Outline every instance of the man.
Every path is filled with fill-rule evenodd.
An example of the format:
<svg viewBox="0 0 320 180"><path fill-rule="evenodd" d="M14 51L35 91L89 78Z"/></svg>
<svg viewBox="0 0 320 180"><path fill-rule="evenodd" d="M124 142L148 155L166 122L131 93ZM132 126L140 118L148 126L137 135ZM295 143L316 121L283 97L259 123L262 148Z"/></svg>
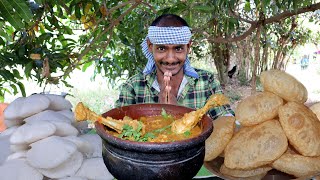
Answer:
<svg viewBox="0 0 320 180"><path fill-rule="evenodd" d="M186 21L177 15L170 14L166 14L160 16L154 20L148 30L148 34L142 44L142 49L144 54L148 60L148 62L143 72L129 78L127 82L122 85L119 97L116 103L116 107L133 104L146 103L164 103L180 105L195 109L198 109L204 106L208 98L213 94L222 92L219 82L214 78L213 74L203 70L192 68L188 56L191 45L191 32ZM215 119L219 116L226 115L232 115L234 114L229 105L212 108L209 112L210 117Z"/></svg>

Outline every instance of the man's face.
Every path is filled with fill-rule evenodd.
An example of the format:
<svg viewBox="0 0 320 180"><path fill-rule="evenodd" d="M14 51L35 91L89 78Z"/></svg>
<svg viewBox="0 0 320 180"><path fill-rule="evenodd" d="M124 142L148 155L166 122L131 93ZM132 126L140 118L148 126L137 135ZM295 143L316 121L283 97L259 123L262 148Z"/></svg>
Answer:
<svg viewBox="0 0 320 180"><path fill-rule="evenodd" d="M183 74L183 66L185 62L187 54L188 54L190 47L191 41L187 44L180 44L168 45L170 44L165 45L161 45L151 44L150 41L148 43L149 51L153 54L157 70L163 73L166 72L171 72L173 76L177 74L182 72Z"/></svg>

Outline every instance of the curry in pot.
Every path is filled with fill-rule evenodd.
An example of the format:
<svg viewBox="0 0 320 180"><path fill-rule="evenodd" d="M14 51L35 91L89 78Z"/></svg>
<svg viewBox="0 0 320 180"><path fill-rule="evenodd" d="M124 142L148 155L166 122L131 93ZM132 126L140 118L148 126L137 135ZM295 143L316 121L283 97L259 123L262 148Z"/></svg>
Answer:
<svg viewBox="0 0 320 180"><path fill-rule="evenodd" d="M193 128L192 129L181 134L174 133L171 129L171 126L175 119L180 119L176 117L172 117L171 115L165 116L167 115L157 115L159 116L140 117L138 121L145 125L144 131L145 131L143 135L140 131L140 129L136 129L136 130L129 126L125 126L122 132L118 133L110 129L106 129L108 133L120 138L129 140L133 141L152 142L171 142L183 140L191 138L198 136L201 132L201 127L198 125ZM125 118L123 119L128 120L132 118L126 116Z"/></svg>
<svg viewBox="0 0 320 180"><path fill-rule="evenodd" d="M170 142L194 137L200 134L201 130L198 123L206 113L209 110L214 107L221 106L229 103L229 99L222 94L212 94L203 108L186 113L181 117L173 117L169 115L163 110L161 115L152 117L141 117L137 120L132 119L126 116L121 120L117 120L110 117L103 117L90 110L89 108L83 105L83 103L78 103L75 109L75 119L78 121L82 121L86 120L97 121L114 131L109 131L109 132L121 138L136 141L163 142Z"/></svg>

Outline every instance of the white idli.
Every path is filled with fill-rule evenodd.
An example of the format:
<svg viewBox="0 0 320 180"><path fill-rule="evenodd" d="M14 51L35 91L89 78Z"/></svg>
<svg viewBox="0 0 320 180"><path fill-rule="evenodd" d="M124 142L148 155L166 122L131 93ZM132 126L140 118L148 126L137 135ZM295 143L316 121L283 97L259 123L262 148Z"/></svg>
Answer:
<svg viewBox="0 0 320 180"><path fill-rule="evenodd" d="M59 136L76 136L80 133L79 132L75 127L68 123L63 122L51 121L51 123L53 123L56 127L56 133L55 131L54 135Z"/></svg>
<svg viewBox="0 0 320 180"><path fill-rule="evenodd" d="M78 150L84 154L85 156L85 157L89 158L87 157L92 157L93 153L94 153L94 149L91 145L86 139L75 136L68 136L64 137L64 138L72 142L77 145Z"/></svg>
<svg viewBox="0 0 320 180"><path fill-rule="evenodd" d="M0 167L1 176L1 180L41 180L43 179L43 175L38 171L34 168L29 165L25 160L18 159L14 159L14 160L7 161L6 163L1 166Z"/></svg>
<svg viewBox="0 0 320 180"><path fill-rule="evenodd" d="M39 113L29 117L23 120L27 123L30 124L35 124L39 122L40 121L54 121L65 122L71 124L71 120L65 116L61 114L51 110L46 110Z"/></svg>
<svg viewBox="0 0 320 180"><path fill-rule="evenodd" d="M69 176L74 176L75 174L79 169L82 164L83 160L83 154L78 151L76 151L70 158L63 163L58 166L54 168L47 169L43 169L39 168L38 170L44 175L50 178L63 178ZM94 173L96 173L95 171Z"/></svg>
<svg viewBox="0 0 320 180"><path fill-rule="evenodd" d="M71 109L72 108L72 104L68 100L63 97L59 95L51 94L46 94L44 95L50 99L50 104L48 108L48 109L52 110L57 111L68 109Z"/></svg>
<svg viewBox="0 0 320 180"><path fill-rule="evenodd" d="M30 149L29 144L10 144L10 149L12 152L16 152L23 151Z"/></svg>
<svg viewBox="0 0 320 180"><path fill-rule="evenodd" d="M0 133L0 138L3 137L10 136L17 130L19 126L14 126L9 128L8 128L4 131Z"/></svg>
<svg viewBox="0 0 320 180"><path fill-rule="evenodd" d="M7 158L12 152L10 149L10 142L9 140L10 136L1 136L0 139L0 165L1 165L5 162Z"/></svg>
<svg viewBox="0 0 320 180"><path fill-rule="evenodd" d="M87 178L74 176L71 176L69 177L57 179L60 180L89 180Z"/></svg>
<svg viewBox="0 0 320 180"><path fill-rule="evenodd" d="M10 143L13 144L27 144L32 143L41 139L45 138L54 134L56 130L56 126L53 124L49 122L38 122L40 123L29 125L31 124L25 124L21 126L11 135L10 139Z"/></svg>
<svg viewBox="0 0 320 180"><path fill-rule="evenodd" d="M9 161L15 159L26 159L26 155L27 151L18 151L20 152L16 152L12 154L11 154L7 157L7 161Z"/></svg>
<svg viewBox="0 0 320 180"><path fill-rule="evenodd" d="M23 119L38 113L41 112L49 107L50 101L46 96L40 94L36 94L26 97L20 97L11 102L8 106L4 111L4 119Z"/></svg>
<svg viewBox="0 0 320 180"><path fill-rule="evenodd" d="M24 123L23 119L6 119L5 118L4 123L8 129L9 128L15 126L19 126L23 124Z"/></svg>
<svg viewBox="0 0 320 180"><path fill-rule="evenodd" d="M100 136L96 134L82 134L84 135L80 135L79 137L84 139L88 141L91 145L92 148L93 146L93 152L91 157L89 157L87 158L102 157L102 140Z"/></svg>
<svg viewBox="0 0 320 180"><path fill-rule="evenodd" d="M75 122L74 113L73 114L72 110L66 109L64 110L56 111L56 112L61 114L72 120L72 122Z"/></svg>
<svg viewBox="0 0 320 180"><path fill-rule="evenodd" d="M77 146L73 143L60 137L56 136L51 136L49 137L41 140L31 144L31 148L27 153L27 160L33 167L40 168L46 168L44 169L54 168L65 162L66 160L70 159L73 154L77 151Z"/></svg>
<svg viewBox="0 0 320 180"><path fill-rule="evenodd" d="M76 175L81 177L85 177L89 179L99 179L110 180L114 179L114 178L108 170L105 165L102 158L92 158L90 159L85 159L82 165L76 174Z"/></svg>

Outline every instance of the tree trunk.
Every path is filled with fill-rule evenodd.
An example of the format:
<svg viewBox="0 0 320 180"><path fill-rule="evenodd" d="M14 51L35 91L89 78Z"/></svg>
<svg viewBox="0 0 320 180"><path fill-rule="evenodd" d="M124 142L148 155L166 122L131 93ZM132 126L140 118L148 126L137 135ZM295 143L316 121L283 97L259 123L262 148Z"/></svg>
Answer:
<svg viewBox="0 0 320 180"><path fill-rule="evenodd" d="M217 70L218 76L221 86L223 86L224 87L227 82L226 69L225 63L224 60L224 53L222 47L221 49L221 44L211 44L212 49L211 52L214 62L215 65Z"/></svg>
<svg viewBox="0 0 320 180"><path fill-rule="evenodd" d="M254 63L252 75L251 88L252 88L251 90L251 94L255 94L256 92L256 73L257 69L260 59L260 41L261 37L260 39L261 31L261 25L257 27L256 36L254 52Z"/></svg>

